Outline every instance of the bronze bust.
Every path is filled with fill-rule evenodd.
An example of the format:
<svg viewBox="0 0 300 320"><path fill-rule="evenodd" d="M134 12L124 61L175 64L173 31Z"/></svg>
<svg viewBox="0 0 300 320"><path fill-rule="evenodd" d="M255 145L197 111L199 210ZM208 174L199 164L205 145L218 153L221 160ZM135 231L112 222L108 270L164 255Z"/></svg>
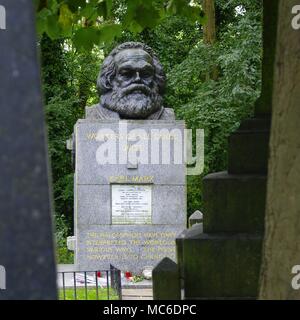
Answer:
<svg viewBox="0 0 300 320"><path fill-rule="evenodd" d="M99 104L86 108L86 119L124 119L147 120L175 120L174 110L163 107L163 96L165 89L166 77L161 64L151 48L142 43L136 42L126 42L116 47L108 56L104 61L97 81L97 86L101 100Z"/></svg>

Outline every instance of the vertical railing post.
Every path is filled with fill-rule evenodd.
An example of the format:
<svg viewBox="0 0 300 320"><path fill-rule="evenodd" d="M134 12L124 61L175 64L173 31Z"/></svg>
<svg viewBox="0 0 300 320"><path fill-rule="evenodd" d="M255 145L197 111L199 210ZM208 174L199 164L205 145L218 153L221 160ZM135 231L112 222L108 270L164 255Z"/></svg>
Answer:
<svg viewBox="0 0 300 320"><path fill-rule="evenodd" d="M117 277L116 276L117 280L117 291L119 300L122 300L122 290L121 275L121 270L117 269L116 271Z"/></svg>
<svg viewBox="0 0 300 320"><path fill-rule="evenodd" d="M109 271L106 271L106 276L107 282L106 280L107 284L107 297L109 301L110 299L109 284Z"/></svg>
<svg viewBox="0 0 300 320"><path fill-rule="evenodd" d="M121 271L118 269L111 265L110 266L111 288L113 288L116 293L118 296L119 300L122 300L122 292L121 275Z"/></svg>
<svg viewBox="0 0 300 320"><path fill-rule="evenodd" d="M63 286L63 297L65 301L66 299L65 284L65 274L66 273L62 272L62 276Z"/></svg>
<svg viewBox="0 0 300 320"><path fill-rule="evenodd" d="M85 300L88 300L88 296L87 285L87 273L85 270L84 275L85 289Z"/></svg>
<svg viewBox="0 0 300 320"><path fill-rule="evenodd" d="M76 272L73 272L73 276L74 286L74 299L77 300L77 294L76 279Z"/></svg>

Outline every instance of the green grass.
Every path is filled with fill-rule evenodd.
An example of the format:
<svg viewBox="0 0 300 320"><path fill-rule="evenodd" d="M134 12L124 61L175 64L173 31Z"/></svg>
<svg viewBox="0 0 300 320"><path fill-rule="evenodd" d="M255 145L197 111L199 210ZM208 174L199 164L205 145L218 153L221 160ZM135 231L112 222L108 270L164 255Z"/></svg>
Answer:
<svg viewBox="0 0 300 320"><path fill-rule="evenodd" d="M76 290L76 294L77 300L93 300L97 300L97 296L96 289L95 287L88 287L87 290L87 299L86 299L85 288L77 288ZM98 288L98 300L104 300L108 300L107 289L105 288ZM65 291L65 300L76 300L75 298L74 289L66 288ZM109 300L118 300L118 296L115 291L111 288L109 290ZM59 300L64 300L64 296L63 289L59 289Z"/></svg>

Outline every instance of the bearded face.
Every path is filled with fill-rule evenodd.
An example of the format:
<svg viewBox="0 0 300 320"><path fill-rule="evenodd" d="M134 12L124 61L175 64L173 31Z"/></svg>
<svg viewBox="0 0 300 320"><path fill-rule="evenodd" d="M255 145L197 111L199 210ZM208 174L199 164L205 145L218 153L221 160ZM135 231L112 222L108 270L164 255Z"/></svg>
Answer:
<svg viewBox="0 0 300 320"><path fill-rule="evenodd" d="M162 107L162 97L159 93L159 89L155 79L155 69L153 65L151 56L148 53L141 49L126 49L117 54L114 61L116 68L116 74L112 82L112 90L102 95L101 102L104 107L119 114L121 118L128 119L145 119L157 111Z"/></svg>

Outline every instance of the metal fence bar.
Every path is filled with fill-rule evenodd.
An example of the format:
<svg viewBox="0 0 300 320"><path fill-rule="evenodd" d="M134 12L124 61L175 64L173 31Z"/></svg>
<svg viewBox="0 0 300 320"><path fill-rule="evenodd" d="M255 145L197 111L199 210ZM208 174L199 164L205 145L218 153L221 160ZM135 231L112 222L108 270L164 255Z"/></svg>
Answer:
<svg viewBox="0 0 300 320"><path fill-rule="evenodd" d="M74 297L76 301L77 299L77 294L76 279L76 272L73 272L74 287Z"/></svg>
<svg viewBox="0 0 300 320"><path fill-rule="evenodd" d="M88 294L87 289L87 273L85 270L84 275L85 289L85 300L88 300L88 295L87 292Z"/></svg>
<svg viewBox="0 0 300 320"><path fill-rule="evenodd" d="M96 294L97 300L99 300L99 296L98 285L98 273L99 272L95 271L96 283Z"/></svg>
<svg viewBox="0 0 300 320"><path fill-rule="evenodd" d="M107 298L109 301L112 297L113 299L114 291L120 300L122 299L121 273L121 272L118 268L111 267L110 270L94 271L67 271L57 272L59 281L62 281L62 288L60 287L60 295L61 299L66 300L68 297L68 291L73 288L73 294L74 300L83 299L83 289L84 293L85 300L89 300L89 293L88 282L92 281L91 287L95 288L96 294L96 298L97 300L101 299L100 293L99 286L102 287L99 281L98 276L101 271L106 275L106 286ZM94 274L95 278L95 287L93 285L93 275L91 278L87 278L89 274ZM77 277L77 273L83 273L83 278L82 275ZM80 283L80 285L77 285L76 277ZM72 277L65 278L69 273ZM110 288L114 289L112 294ZM61 294L61 288L63 292ZM61 274L61 277L58 276ZM68 282L71 280L71 283ZM80 289L80 292L77 290Z"/></svg>
<svg viewBox="0 0 300 320"><path fill-rule="evenodd" d="M113 288L116 292L118 296L119 300L122 300L122 294L121 277L121 271L113 266L114 265L110 265L110 270L111 288Z"/></svg>
<svg viewBox="0 0 300 320"><path fill-rule="evenodd" d="M65 274L63 271L62 275L63 289L63 295L65 301L66 299L65 284Z"/></svg>
<svg viewBox="0 0 300 320"><path fill-rule="evenodd" d="M122 291L121 276L121 271L117 269L116 271L117 275L117 285L118 291L117 289L118 295L119 300L122 300Z"/></svg>
<svg viewBox="0 0 300 320"><path fill-rule="evenodd" d="M111 264L110 266L110 284L112 289L115 289L115 282L114 284L115 280L114 274L113 270L114 272L114 268Z"/></svg>
<svg viewBox="0 0 300 320"><path fill-rule="evenodd" d="M106 271L107 286L107 296L108 300L110 300L109 285L109 273L110 272Z"/></svg>

